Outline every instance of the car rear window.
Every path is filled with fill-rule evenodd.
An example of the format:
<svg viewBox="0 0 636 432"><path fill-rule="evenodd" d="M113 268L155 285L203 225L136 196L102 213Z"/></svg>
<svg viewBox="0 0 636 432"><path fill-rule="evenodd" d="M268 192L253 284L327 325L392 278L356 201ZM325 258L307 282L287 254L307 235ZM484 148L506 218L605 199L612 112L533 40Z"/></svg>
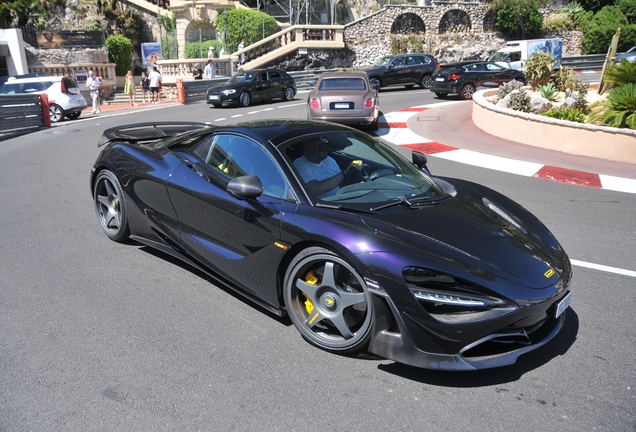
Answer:
<svg viewBox="0 0 636 432"><path fill-rule="evenodd" d="M364 80L359 78L333 78L331 79L326 79L320 82L319 90L366 90L367 88L366 84Z"/></svg>

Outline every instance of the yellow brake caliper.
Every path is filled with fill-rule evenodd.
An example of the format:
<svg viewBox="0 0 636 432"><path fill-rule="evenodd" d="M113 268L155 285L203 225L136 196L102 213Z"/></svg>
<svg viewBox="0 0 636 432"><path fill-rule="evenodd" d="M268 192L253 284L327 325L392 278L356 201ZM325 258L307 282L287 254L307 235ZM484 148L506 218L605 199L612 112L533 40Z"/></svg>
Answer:
<svg viewBox="0 0 636 432"><path fill-rule="evenodd" d="M306 276L305 279L306 282L311 285L317 285L318 281L318 279L313 272L314 271L309 271ZM311 315L313 311L314 307L314 305L310 298L304 293L303 294L306 300L305 303L305 307L308 314Z"/></svg>

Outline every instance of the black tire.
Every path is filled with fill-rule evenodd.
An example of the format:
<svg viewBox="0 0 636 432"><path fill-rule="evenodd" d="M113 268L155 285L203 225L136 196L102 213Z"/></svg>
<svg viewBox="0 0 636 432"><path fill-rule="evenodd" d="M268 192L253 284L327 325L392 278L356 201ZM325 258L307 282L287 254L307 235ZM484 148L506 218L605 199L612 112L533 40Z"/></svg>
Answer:
<svg viewBox="0 0 636 432"><path fill-rule="evenodd" d="M66 118L67 117L72 120L74 120L80 117L81 113L81 110L80 112L76 112L68 114L66 114Z"/></svg>
<svg viewBox="0 0 636 432"><path fill-rule="evenodd" d="M55 104L51 104L49 108L50 114L50 119L52 123L56 123L64 119L65 114L64 111L59 105Z"/></svg>
<svg viewBox="0 0 636 432"><path fill-rule="evenodd" d="M414 88L414 84L408 84L410 85L405 85L406 90L407 89L411 89Z"/></svg>
<svg viewBox="0 0 636 432"><path fill-rule="evenodd" d="M98 220L105 234L112 240L118 242L123 242L128 239L130 234L127 217L124 197L120 183L115 175L110 170L103 170L98 175L94 184L93 195L95 208Z"/></svg>
<svg viewBox="0 0 636 432"><path fill-rule="evenodd" d="M424 74L421 78L419 84L421 88L425 89L429 89L432 87L433 79L431 74Z"/></svg>
<svg viewBox="0 0 636 432"><path fill-rule="evenodd" d="M216 108L222 107L222 104L211 104Z"/></svg>
<svg viewBox="0 0 636 432"><path fill-rule="evenodd" d="M284 89L283 95L283 99L286 101L291 101L294 99L295 93L293 88L292 87L288 87Z"/></svg>
<svg viewBox="0 0 636 432"><path fill-rule="evenodd" d="M358 272L348 263L329 250L318 247L309 247L295 257L287 269L284 282L284 299L290 319L305 339L312 344L327 351L347 354L360 351L366 348L370 339L373 322L372 300L364 281Z"/></svg>
<svg viewBox="0 0 636 432"><path fill-rule="evenodd" d="M515 80L516 81L520 82L524 85L526 85L526 80L524 78L520 77L516 77Z"/></svg>
<svg viewBox="0 0 636 432"><path fill-rule="evenodd" d="M371 131L377 131L379 128L379 118L376 118L373 122L369 124L368 129Z"/></svg>
<svg viewBox="0 0 636 432"><path fill-rule="evenodd" d="M438 98L443 99L447 98L448 94L448 93L435 92L435 94Z"/></svg>
<svg viewBox="0 0 636 432"><path fill-rule="evenodd" d="M463 99L468 100L472 99L473 94L476 90L475 86L471 83L466 83L462 88L460 92L460 97Z"/></svg>
<svg viewBox="0 0 636 432"><path fill-rule="evenodd" d="M246 107L250 106L251 101L251 97L249 93L245 91L243 91L239 96L239 106Z"/></svg>
<svg viewBox="0 0 636 432"><path fill-rule="evenodd" d="M378 90L382 87L382 83L380 79L376 77L372 77L374 78L370 78L369 81L371 85L372 88L377 88Z"/></svg>

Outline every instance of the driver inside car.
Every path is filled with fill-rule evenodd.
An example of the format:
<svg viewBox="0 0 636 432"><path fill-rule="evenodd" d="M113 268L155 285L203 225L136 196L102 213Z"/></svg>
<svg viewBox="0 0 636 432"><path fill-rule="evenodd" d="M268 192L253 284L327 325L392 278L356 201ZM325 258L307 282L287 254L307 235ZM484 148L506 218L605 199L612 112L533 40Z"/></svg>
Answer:
<svg viewBox="0 0 636 432"><path fill-rule="evenodd" d="M323 138L303 144L303 148L304 152L303 156L296 159L293 163L306 185L308 190L314 194L319 198L323 198L335 195L343 182L352 168L358 171L362 169L362 161L354 160L343 171L339 166L335 160L330 156L324 148L328 141Z"/></svg>

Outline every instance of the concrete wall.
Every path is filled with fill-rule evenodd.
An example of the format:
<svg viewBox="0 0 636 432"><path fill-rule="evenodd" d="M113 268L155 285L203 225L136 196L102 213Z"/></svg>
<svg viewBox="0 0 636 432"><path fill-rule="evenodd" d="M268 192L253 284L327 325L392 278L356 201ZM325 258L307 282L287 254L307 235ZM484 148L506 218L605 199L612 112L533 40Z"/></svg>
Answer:
<svg viewBox="0 0 636 432"><path fill-rule="evenodd" d="M9 74L9 76L15 75L19 75L28 73L28 69L26 55L24 49L24 44L21 31L18 29L0 29L0 40L6 42L9 49L9 55L7 58L7 63Z"/></svg>

